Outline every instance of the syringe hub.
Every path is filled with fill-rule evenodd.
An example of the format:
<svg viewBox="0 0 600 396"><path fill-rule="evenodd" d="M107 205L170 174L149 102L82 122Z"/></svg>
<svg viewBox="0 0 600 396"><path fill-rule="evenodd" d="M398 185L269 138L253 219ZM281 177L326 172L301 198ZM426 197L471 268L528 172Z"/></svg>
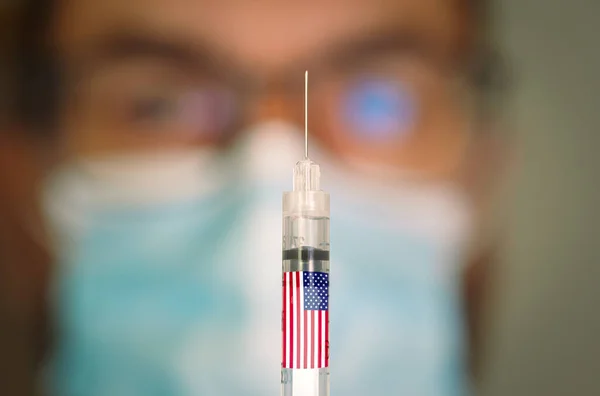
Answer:
<svg viewBox="0 0 600 396"><path fill-rule="evenodd" d="M293 191L320 191L320 166L307 158L296 163L293 176Z"/></svg>

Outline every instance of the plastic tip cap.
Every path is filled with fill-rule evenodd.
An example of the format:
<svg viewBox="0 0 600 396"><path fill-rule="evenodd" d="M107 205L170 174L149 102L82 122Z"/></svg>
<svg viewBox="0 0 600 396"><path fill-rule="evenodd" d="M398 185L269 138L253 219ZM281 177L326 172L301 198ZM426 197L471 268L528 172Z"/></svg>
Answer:
<svg viewBox="0 0 600 396"><path fill-rule="evenodd" d="M320 191L320 166L309 159L305 159L296 163L294 170L293 183L293 191Z"/></svg>

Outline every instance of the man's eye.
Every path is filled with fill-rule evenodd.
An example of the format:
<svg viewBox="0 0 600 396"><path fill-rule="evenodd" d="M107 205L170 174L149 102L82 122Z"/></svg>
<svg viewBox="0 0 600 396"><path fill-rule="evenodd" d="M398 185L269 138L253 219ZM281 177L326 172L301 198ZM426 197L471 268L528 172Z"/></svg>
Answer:
<svg viewBox="0 0 600 396"><path fill-rule="evenodd" d="M137 122L162 122L169 121L171 116L172 117L176 115L178 107L178 101L167 97L149 97L135 100L131 105L130 116L132 121Z"/></svg>
<svg viewBox="0 0 600 396"><path fill-rule="evenodd" d="M355 138L364 139L368 141L386 141L396 139L407 133L411 130L415 118L416 106L414 95L410 93L403 82L390 79L365 79L354 84L346 93L344 104L344 115L350 131L354 133Z"/></svg>

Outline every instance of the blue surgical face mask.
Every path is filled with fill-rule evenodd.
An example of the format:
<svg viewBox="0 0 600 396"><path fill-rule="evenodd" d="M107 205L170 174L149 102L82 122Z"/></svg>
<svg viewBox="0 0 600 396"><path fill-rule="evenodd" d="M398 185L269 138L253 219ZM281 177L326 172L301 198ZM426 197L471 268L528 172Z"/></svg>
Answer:
<svg viewBox="0 0 600 396"><path fill-rule="evenodd" d="M292 164L303 154L301 136L287 124L271 123L249 131L228 156L205 151L163 154L145 158L96 159L69 165L50 180L45 205L56 235L60 264L55 277L54 301L57 327L57 340L48 378L57 395L204 395L271 395L280 392L281 342L281 194L290 189ZM451 187L402 184L391 186L362 180L344 171L314 149L310 156L322 165L322 187L331 193L331 386L333 395L463 395L465 390L462 322L459 280L461 252L468 233L469 217L462 198Z"/></svg>

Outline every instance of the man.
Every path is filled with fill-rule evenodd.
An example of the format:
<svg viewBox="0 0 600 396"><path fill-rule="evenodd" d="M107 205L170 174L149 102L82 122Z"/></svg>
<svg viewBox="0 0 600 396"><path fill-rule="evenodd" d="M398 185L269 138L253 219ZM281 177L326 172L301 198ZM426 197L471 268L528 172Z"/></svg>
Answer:
<svg viewBox="0 0 600 396"><path fill-rule="evenodd" d="M56 333L47 365L47 386L58 395L262 395L276 393L280 359L280 283L281 193L290 187L292 166L302 155L303 70L310 70L310 157L321 165L324 189L332 193L331 371L333 392L350 396L363 394L460 395L468 390L461 276L478 268L465 265L488 247L481 231L494 155L480 88L482 42L480 3L456 0L248 1L113 0L45 1L32 1L22 41L17 120L30 137L45 142L48 169L39 198L55 260L50 298ZM23 217L24 230L41 230L35 220Z"/></svg>

